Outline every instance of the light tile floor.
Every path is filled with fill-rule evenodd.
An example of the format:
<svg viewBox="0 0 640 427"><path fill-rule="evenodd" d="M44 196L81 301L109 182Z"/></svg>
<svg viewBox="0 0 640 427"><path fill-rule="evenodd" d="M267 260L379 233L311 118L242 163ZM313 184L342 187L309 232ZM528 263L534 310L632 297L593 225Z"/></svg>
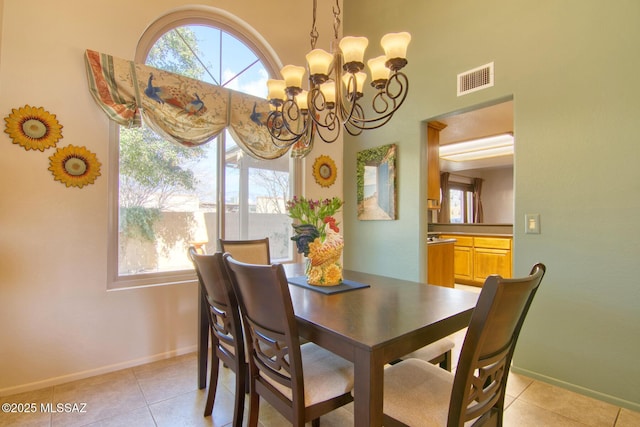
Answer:
<svg viewBox="0 0 640 427"><path fill-rule="evenodd" d="M0 426L94 426L98 427L123 426L230 426L232 421L234 373L223 367L212 417L203 417L206 391L197 389L196 380L197 363L195 353L187 355L35 391L0 398L0 402L21 405L35 404L35 411L28 413L0 413ZM505 427L550 426L582 426L633 427L640 426L640 413L622 408L512 373L509 378L504 423ZM322 427L353 426L352 404L321 418ZM285 419L264 402L261 406L260 425L266 427L276 427L289 425ZM70 404L60 412L53 412L42 405L52 404L54 409L58 403ZM63 412L67 407L71 412Z"/></svg>
<svg viewBox="0 0 640 427"><path fill-rule="evenodd" d="M0 413L0 426L92 426L97 427L128 426L230 426L232 421L234 396L234 373L222 367L213 415L205 418L203 414L207 390L197 390L197 356L193 353L170 359L30 392L0 398L0 404L15 404L12 409L34 409L29 413ZM609 404L512 373L509 378L504 423L505 427L573 426L640 427L640 413ZM352 404L321 417L322 427L353 426L353 409ZM264 427L277 427L289 425L283 417L267 404L263 402L260 413L260 425ZM461 331L455 335L458 352L465 332ZM59 402L64 404L59 412L53 412ZM454 367L458 355L454 353ZM247 411L245 407L245 423Z"/></svg>

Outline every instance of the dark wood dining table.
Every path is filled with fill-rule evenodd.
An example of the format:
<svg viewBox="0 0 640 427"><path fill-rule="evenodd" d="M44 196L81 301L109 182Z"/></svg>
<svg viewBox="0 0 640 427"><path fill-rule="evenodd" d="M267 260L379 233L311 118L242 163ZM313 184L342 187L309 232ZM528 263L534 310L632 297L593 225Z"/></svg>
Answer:
<svg viewBox="0 0 640 427"><path fill-rule="evenodd" d="M383 397L384 365L441 338L467 327L479 294L460 290L354 271L344 270L344 278L370 287L329 295L295 285L289 285L300 336L321 346L352 362L354 366L354 425L366 427L381 426L383 413ZM200 316L199 386L203 388L206 381L207 318ZM303 275L303 265L299 264L284 265L288 277Z"/></svg>

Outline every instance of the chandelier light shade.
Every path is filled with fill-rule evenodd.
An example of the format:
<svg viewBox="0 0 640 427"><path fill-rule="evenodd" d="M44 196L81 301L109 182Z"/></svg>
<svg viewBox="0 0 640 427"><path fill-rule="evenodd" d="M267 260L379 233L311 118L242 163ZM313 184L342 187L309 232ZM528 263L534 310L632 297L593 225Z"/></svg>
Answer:
<svg viewBox="0 0 640 427"><path fill-rule="evenodd" d="M285 93L288 90L293 92L297 91L302 90L302 82L304 75L306 71L304 67L297 66L291 65L286 65L281 69L281 73L284 79L285 83ZM298 93L294 93L293 96L294 96Z"/></svg>
<svg viewBox="0 0 640 427"><path fill-rule="evenodd" d="M363 64L364 53L368 44L368 39L364 37L356 37L346 36L339 42L339 46L342 53L345 65L345 69L349 64Z"/></svg>
<svg viewBox="0 0 640 427"><path fill-rule="evenodd" d="M282 80L268 80L268 98L272 108L267 120L267 127L274 143L279 147L288 146L301 142L307 147L312 144L316 135L329 144L338 138L342 127L352 135L359 135L362 131L381 127L389 121L405 100L408 92L408 77L400 71L407 65L406 53L411 37L408 32L390 33L382 37L380 45L385 54L366 61L370 74L371 99L369 111L373 112L373 117L367 117L362 103L365 98L365 86L369 77L365 71L365 52L369 44L368 38L347 36L338 41L338 32L340 8L337 1L333 9L335 38L331 53L315 47L317 33L315 21L317 0L313 0L313 24L311 34L311 51L306 55L307 67L287 65L281 69Z"/></svg>
<svg viewBox="0 0 640 427"><path fill-rule="evenodd" d="M295 101L297 106L303 113L307 111L308 109L308 91L304 90L303 90L295 97Z"/></svg>
<svg viewBox="0 0 640 427"><path fill-rule="evenodd" d="M311 78L315 75L328 75L333 61L333 57L334 56L322 49L314 49L306 55L309 71Z"/></svg>
<svg viewBox="0 0 640 427"><path fill-rule="evenodd" d="M387 60L386 56L382 55L375 58L370 59L367 64L368 64L371 73L372 79L372 85L379 89L378 85L382 84L382 89L386 83L388 79L390 74L390 70L385 64Z"/></svg>
<svg viewBox="0 0 640 427"><path fill-rule="evenodd" d="M324 99L324 101L328 108L333 108L331 104L335 104L336 96L336 89L335 85L333 81L328 81L321 84L320 87L320 92Z"/></svg>
<svg viewBox="0 0 640 427"><path fill-rule="evenodd" d="M406 59L406 53L408 45L411 39L410 33L404 32L399 33L392 33L384 35L381 40L381 44L385 52L385 55L389 60L394 59Z"/></svg>
<svg viewBox="0 0 640 427"><path fill-rule="evenodd" d="M268 99L271 101L279 101L283 102L286 99L285 90L286 85L284 80L269 79L267 82L268 94Z"/></svg>

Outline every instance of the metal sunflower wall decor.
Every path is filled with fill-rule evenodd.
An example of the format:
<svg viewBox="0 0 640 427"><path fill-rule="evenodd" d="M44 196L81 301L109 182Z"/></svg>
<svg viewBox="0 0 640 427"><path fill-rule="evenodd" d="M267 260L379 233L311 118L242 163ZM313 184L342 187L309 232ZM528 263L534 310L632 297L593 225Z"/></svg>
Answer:
<svg viewBox="0 0 640 427"><path fill-rule="evenodd" d="M314 163L313 168L313 175L315 180L320 186L325 187L329 187L334 184L337 176L337 168L335 163L331 157L324 155L320 155L322 156L317 157Z"/></svg>
<svg viewBox="0 0 640 427"><path fill-rule="evenodd" d="M57 120L55 115L48 112L41 107L32 107L26 104L23 108L12 109L12 113L4 119L6 123L5 131L13 139L13 143L18 144L27 150L38 150L43 151L48 148L55 146L57 142L62 137L61 126Z"/></svg>
<svg viewBox="0 0 640 427"><path fill-rule="evenodd" d="M58 148L54 154L49 157L50 161L50 167L48 168L52 173L57 181L64 183L68 187L74 186L81 188L86 185L93 184L97 177L101 175L100 170L101 164L97 159L95 154L89 151L84 147L70 145L63 148Z"/></svg>

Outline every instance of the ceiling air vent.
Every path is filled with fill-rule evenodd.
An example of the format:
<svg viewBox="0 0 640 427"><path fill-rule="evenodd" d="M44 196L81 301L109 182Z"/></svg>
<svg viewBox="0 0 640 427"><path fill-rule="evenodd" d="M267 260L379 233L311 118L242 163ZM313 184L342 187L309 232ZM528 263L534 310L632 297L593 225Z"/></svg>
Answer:
<svg viewBox="0 0 640 427"><path fill-rule="evenodd" d="M494 86L494 62L490 63L465 72L458 75L458 79L457 95L460 96L483 89Z"/></svg>

